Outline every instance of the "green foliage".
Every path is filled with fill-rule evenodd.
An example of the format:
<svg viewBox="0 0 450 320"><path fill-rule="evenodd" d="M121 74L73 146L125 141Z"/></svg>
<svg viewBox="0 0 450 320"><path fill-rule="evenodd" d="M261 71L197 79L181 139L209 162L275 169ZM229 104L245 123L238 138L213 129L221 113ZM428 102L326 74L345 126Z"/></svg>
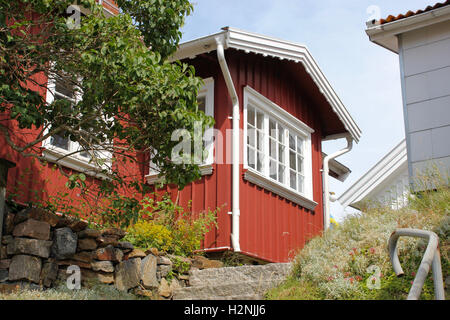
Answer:
<svg viewBox="0 0 450 320"><path fill-rule="evenodd" d="M404 277L397 277L393 271L387 247L388 238L396 228L414 228L434 231L439 237L442 268L444 280L450 273L449 251L450 245L450 211L448 206L450 202L449 186L443 185L436 190L423 192L410 198L408 207L396 211L385 207L372 208L363 213L349 217L339 226L325 232L323 236L312 239L301 251L296 258L291 279L268 293L267 298L274 299L406 299L425 250L426 241L403 236L399 241L399 258L405 273ZM434 299L434 291L431 271L425 282L420 299ZM367 269L372 266L379 269L380 288L373 288L375 272Z"/></svg>
<svg viewBox="0 0 450 320"><path fill-rule="evenodd" d="M213 211L209 210L205 213L192 214L190 208L186 209L178 205L171 200L170 196L166 194L159 198L155 195L156 200L152 198L146 197L141 201L140 220L129 228L126 239L138 247L148 249L153 247L166 252L181 256L189 256L196 250L200 249L201 243L206 233L210 231L212 226L217 226L216 221L216 214L218 210Z"/></svg>

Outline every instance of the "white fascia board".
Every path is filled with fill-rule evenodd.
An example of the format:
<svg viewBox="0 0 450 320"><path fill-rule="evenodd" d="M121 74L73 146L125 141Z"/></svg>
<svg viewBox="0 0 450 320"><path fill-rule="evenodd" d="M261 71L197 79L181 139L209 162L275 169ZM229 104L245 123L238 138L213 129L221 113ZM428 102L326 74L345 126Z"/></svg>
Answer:
<svg viewBox="0 0 450 320"><path fill-rule="evenodd" d="M450 6L443 7L402 19L388 23L382 24L375 24L365 30L371 41L395 53L399 52L397 36L403 33L422 28L435 24L446 21L450 19Z"/></svg>
<svg viewBox="0 0 450 320"><path fill-rule="evenodd" d="M187 42L180 45L176 53L171 57L170 61L174 61L189 58L193 58L200 54L216 50L216 39L220 39L224 45L224 49L232 48L237 50L241 50L247 53L254 53L277 58L281 60L293 61L297 63L302 63L306 71L311 77L333 110L356 142L360 140L361 131L333 89L309 51L306 46L274 38L243 31L233 28L225 28L222 32L212 35Z"/></svg>
<svg viewBox="0 0 450 320"><path fill-rule="evenodd" d="M350 175L351 171L349 168L340 162L332 158L329 162L329 169L330 173L333 172L339 176L336 179L342 182L344 182L349 175ZM324 158L328 155L322 152L322 158Z"/></svg>
<svg viewBox="0 0 450 320"><path fill-rule="evenodd" d="M389 177L394 173L402 166L407 163L407 156L406 141L403 140L358 180L338 198L338 200L344 208L360 201L384 182L389 180Z"/></svg>

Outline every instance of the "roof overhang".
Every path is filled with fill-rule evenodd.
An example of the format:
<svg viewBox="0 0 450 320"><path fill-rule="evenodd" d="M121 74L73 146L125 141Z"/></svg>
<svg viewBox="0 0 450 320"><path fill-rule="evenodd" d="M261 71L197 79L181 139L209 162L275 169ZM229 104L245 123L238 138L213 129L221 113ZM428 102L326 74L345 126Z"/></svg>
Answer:
<svg viewBox="0 0 450 320"><path fill-rule="evenodd" d="M340 162L332 158L329 162L329 175L334 178L342 182L344 182L350 174L351 170L346 166ZM322 156L323 158L327 156L328 155L322 152Z"/></svg>
<svg viewBox="0 0 450 320"><path fill-rule="evenodd" d="M384 185L382 184L388 182L390 177L406 167L407 169L407 153L406 142L404 139L396 146L375 165L358 180L337 199L341 204L344 207L350 206L356 209L360 209L359 205L364 199Z"/></svg>
<svg viewBox="0 0 450 320"><path fill-rule="evenodd" d="M361 131L331 86L307 48L302 45L278 39L244 31L233 28L225 27L221 32L180 44L178 49L175 54L171 57L170 61L182 60L188 58L194 58L199 55L217 50L217 40L222 44L225 50L230 48L243 51L249 53L259 54L265 57L269 56L283 60L291 61L302 64L309 75L347 131L356 142L360 140Z"/></svg>
<svg viewBox="0 0 450 320"><path fill-rule="evenodd" d="M398 40L397 36L403 33L417 29L426 27L437 23L446 21L450 19L450 6L446 6L402 19L387 23L380 24L380 22L375 20L367 22L367 27L366 32L370 40L375 43L395 53L399 52Z"/></svg>

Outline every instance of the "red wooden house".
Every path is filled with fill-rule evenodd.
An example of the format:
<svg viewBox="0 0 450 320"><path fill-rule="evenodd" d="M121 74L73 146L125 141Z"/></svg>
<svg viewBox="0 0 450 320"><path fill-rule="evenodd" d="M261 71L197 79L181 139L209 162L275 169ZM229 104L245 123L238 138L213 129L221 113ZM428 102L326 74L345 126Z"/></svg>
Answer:
<svg viewBox="0 0 450 320"><path fill-rule="evenodd" d="M214 142L206 143L210 154L201 166L202 178L192 183L179 192L180 205L187 205L190 201L194 212L223 207L218 216L218 228L208 234L204 242L204 250L212 252L231 250L262 261L281 262L286 261L311 238L326 228L329 218L327 211L328 198L327 181L329 174L343 181L350 171L333 158L351 149L351 142L359 140L361 132L333 90L306 47L297 44L225 27L219 33L181 44L173 59L187 62L195 67L197 75L204 79L205 84L198 97L199 105L205 113L215 118ZM41 149L50 163L47 167L31 171L26 183L26 190L42 189L45 194L51 194L63 186L64 182L57 171L51 169L51 164L59 152L66 152L78 148L71 142L54 137L44 142ZM26 168L33 168L33 164L8 148L0 136L0 157L14 162L17 166L9 171L7 192L14 193L13 185ZM324 158L321 145L323 140L347 138L350 147ZM63 165L71 171L84 171L89 169L88 159L81 154L65 158ZM145 168L128 168L149 184L154 184L159 178L150 165ZM66 99L63 92L58 92L58 84L48 86L56 95ZM160 191L177 192L176 186L166 186ZM33 197L32 193L24 195L23 201L27 201Z"/></svg>

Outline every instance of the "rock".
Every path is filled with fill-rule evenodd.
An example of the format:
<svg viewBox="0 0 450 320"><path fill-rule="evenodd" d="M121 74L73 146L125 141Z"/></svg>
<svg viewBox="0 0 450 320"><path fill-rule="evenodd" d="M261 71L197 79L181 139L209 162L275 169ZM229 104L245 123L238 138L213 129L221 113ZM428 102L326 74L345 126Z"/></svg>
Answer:
<svg viewBox="0 0 450 320"><path fill-rule="evenodd" d="M133 250L134 248L133 244L132 244L129 242L118 242L117 246L116 247L127 253Z"/></svg>
<svg viewBox="0 0 450 320"><path fill-rule="evenodd" d="M8 258L7 251L7 246L5 245L1 245L0 248L0 259L6 259Z"/></svg>
<svg viewBox="0 0 450 320"><path fill-rule="evenodd" d="M0 284L0 293L6 294L10 294L18 291L21 289L19 284L15 283L6 283L4 284Z"/></svg>
<svg viewBox="0 0 450 320"><path fill-rule="evenodd" d="M157 257L151 255L146 256L141 262L141 281L144 288L149 289L157 288L159 284L157 278L156 271L157 273Z"/></svg>
<svg viewBox="0 0 450 320"><path fill-rule="evenodd" d="M86 229L88 225L88 222L82 220L74 219L68 226L71 230L75 232L79 232Z"/></svg>
<svg viewBox="0 0 450 320"><path fill-rule="evenodd" d="M95 239L89 238L85 238L83 239L79 239L78 241L77 250L80 251L93 250L97 249L97 243Z"/></svg>
<svg viewBox="0 0 450 320"><path fill-rule="evenodd" d="M92 269L95 271L102 271L108 273L114 272L114 266L112 262L110 261L95 261L91 262Z"/></svg>
<svg viewBox="0 0 450 320"><path fill-rule="evenodd" d="M72 259L78 261L85 262L89 263L93 261L94 253L91 251L82 251L77 253L72 256Z"/></svg>
<svg viewBox="0 0 450 320"><path fill-rule="evenodd" d="M145 251L145 252L148 256L148 254L153 254L155 256L159 256L159 252L157 248L150 248L150 249Z"/></svg>
<svg viewBox="0 0 450 320"><path fill-rule="evenodd" d="M57 262L58 266L67 266L76 265L80 267L81 268L90 269L92 268L91 263L84 262L80 261L72 260L58 260Z"/></svg>
<svg viewBox="0 0 450 320"><path fill-rule="evenodd" d="M2 259L4 260L0 260L0 269L8 269L10 265L11 261L11 259Z"/></svg>
<svg viewBox="0 0 450 320"><path fill-rule="evenodd" d="M172 261L168 258L164 256L159 256L158 259L158 265L172 265Z"/></svg>
<svg viewBox="0 0 450 320"><path fill-rule="evenodd" d="M145 258L147 256L144 251L143 251L139 249L135 249L129 253L126 256L125 254L124 260L135 258Z"/></svg>
<svg viewBox="0 0 450 320"><path fill-rule="evenodd" d="M38 256L44 258L49 258L52 244L52 241L41 240L24 238L14 238L13 242L9 243L7 247L7 254L9 255L24 254Z"/></svg>
<svg viewBox="0 0 450 320"><path fill-rule="evenodd" d="M166 277L172 270L172 266L170 265L160 265L159 267L158 265L158 270L162 278Z"/></svg>
<svg viewBox="0 0 450 320"><path fill-rule="evenodd" d="M14 227L14 222L15 214L11 213L7 213L9 214L6 214L4 220L3 233L4 235L8 235L12 234Z"/></svg>
<svg viewBox="0 0 450 320"><path fill-rule="evenodd" d="M140 296L151 298L151 299L155 297L154 296L153 291L149 290L136 289L135 291L134 289L134 294Z"/></svg>
<svg viewBox="0 0 450 320"><path fill-rule="evenodd" d="M158 288L158 294L163 297L166 298L170 298L172 294L172 292L169 285L166 280L166 279L163 278Z"/></svg>
<svg viewBox="0 0 450 320"><path fill-rule="evenodd" d="M0 269L0 283L3 282L8 281L9 279L9 274L8 270L2 269Z"/></svg>
<svg viewBox="0 0 450 320"><path fill-rule="evenodd" d="M115 287L119 290L124 291L138 286L140 282L141 274L141 258L136 258L120 262L116 267L115 274Z"/></svg>
<svg viewBox="0 0 450 320"><path fill-rule="evenodd" d="M196 268L202 269L215 268L219 268L223 267L223 262L222 262L218 260L210 260L203 256L195 256L192 261L192 266Z"/></svg>
<svg viewBox="0 0 450 320"><path fill-rule="evenodd" d="M14 224L18 224L30 218L40 221L48 223L51 227L56 227L58 223L62 218L62 217L57 215L57 214L51 212L40 208L26 208L15 215Z"/></svg>
<svg viewBox="0 0 450 320"><path fill-rule="evenodd" d="M46 222L38 221L30 218L30 219L16 225L13 231L13 237L28 237L41 240L49 240L50 236L50 225Z"/></svg>
<svg viewBox="0 0 450 320"><path fill-rule="evenodd" d="M186 281L189 281L189 277L190 279L189 275L185 275L181 274L176 277L180 280Z"/></svg>
<svg viewBox="0 0 450 320"><path fill-rule="evenodd" d="M70 257L76 253L77 245L77 234L73 232L70 228L66 227L63 228L55 229L54 242L52 249L53 254L55 255L57 259L65 259Z"/></svg>
<svg viewBox="0 0 450 320"><path fill-rule="evenodd" d="M115 246L117 246L119 238L117 236L111 235L103 235L95 239L100 247L105 247L110 245Z"/></svg>
<svg viewBox="0 0 450 320"><path fill-rule="evenodd" d="M116 228L109 228L102 231L102 236L114 236L118 238L118 240L122 239L126 234L126 232L120 229Z"/></svg>
<svg viewBox="0 0 450 320"><path fill-rule="evenodd" d="M58 266L56 263L52 262L47 262L43 265L40 277L42 284L46 287L51 287L54 282L57 278L58 274Z"/></svg>
<svg viewBox="0 0 450 320"><path fill-rule="evenodd" d="M42 264L40 258L35 257L27 255L17 255L12 258L9 270L9 280L13 281L16 280L28 280L35 283L39 283L41 271Z"/></svg>
<svg viewBox="0 0 450 320"><path fill-rule="evenodd" d="M14 239L12 235L5 235L7 236L3 236L2 239L2 244L6 245L12 242Z"/></svg>
<svg viewBox="0 0 450 320"><path fill-rule="evenodd" d="M78 238L81 239L88 238L92 238L94 239L100 236L101 235L101 231L93 229L86 229L79 232L78 233Z"/></svg>
<svg viewBox="0 0 450 320"><path fill-rule="evenodd" d="M113 284L114 282L114 273L104 273L99 271L95 272L90 270L85 269L81 269L82 283L86 283L86 281L94 280L104 284Z"/></svg>
<svg viewBox="0 0 450 320"><path fill-rule="evenodd" d="M181 288L181 287L177 279L175 278L174 277L171 281L169 288L170 288L171 293L172 293L176 290L180 288Z"/></svg>
<svg viewBox="0 0 450 320"><path fill-rule="evenodd" d="M108 246L106 247L97 249L93 255L94 259L104 261L111 261L118 262L122 261L123 257L123 252L119 249L115 248L112 246Z"/></svg>

